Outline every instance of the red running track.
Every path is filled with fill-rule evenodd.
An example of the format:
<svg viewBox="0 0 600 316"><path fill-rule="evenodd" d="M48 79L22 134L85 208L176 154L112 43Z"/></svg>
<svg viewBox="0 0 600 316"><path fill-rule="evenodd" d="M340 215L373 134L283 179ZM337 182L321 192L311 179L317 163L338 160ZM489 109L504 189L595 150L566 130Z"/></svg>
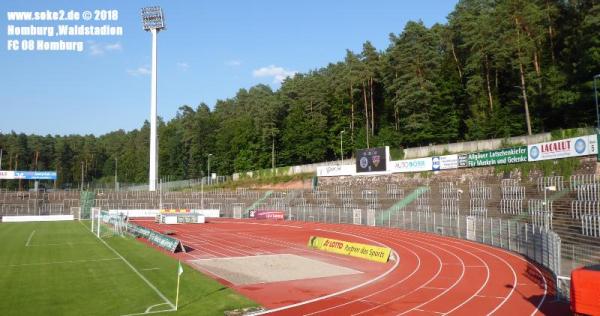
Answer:
<svg viewBox="0 0 600 316"><path fill-rule="evenodd" d="M208 224L159 225L149 221L136 222L159 231L174 230L176 237L194 250L187 253L170 254L186 261L209 258L251 256L265 254L295 254L361 271L361 274L236 286L214 275L212 277L270 309L270 314L285 315L447 315L563 315L570 314L568 305L554 301L554 282L549 272L518 254L483 244L425 233L395 229L341 224L248 220L213 219ZM384 264L308 249L306 245L310 235L315 235L356 242L391 247L397 259ZM207 274L212 275L192 264L190 265Z"/></svg>

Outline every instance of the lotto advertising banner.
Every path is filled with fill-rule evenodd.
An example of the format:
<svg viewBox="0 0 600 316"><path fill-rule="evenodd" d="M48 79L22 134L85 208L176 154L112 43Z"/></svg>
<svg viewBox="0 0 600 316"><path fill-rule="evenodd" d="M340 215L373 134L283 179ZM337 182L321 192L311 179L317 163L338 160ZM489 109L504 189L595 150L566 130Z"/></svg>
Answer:
<svg viewBox="0 0 600 316"><path fill-rule="evenodd" d="M527 146L518 146L520 147L507 148L503 149L486 151L468 154L468 166L470 167L489 166L505 164L519 163L523 162L527 162Z"/></svg>
<svg viewBox="0 0 600 316"><path fill-rule="evenodd" d="M381 147L377 148L365 149L357 150L356 155L356 173L379 172L387 172L387 167L388 147Z"/></svg>
<svg viewBox="0 0 600 316"><path fill-rule="evenodd" d="M369 245L338 240L323 237L311 236L308 242L308 247L319 250L345 255L351 256L373 261L384 263L388 261L391 252L390 248Z"/></svg>
<svg viewBox="0 0 600 316"><path fill-rule="evenodd" d="M432 170L436 171L441 170L454 169L458 168L458 155L447 155L443 156L435 156L431 158L432 160Z"/></svg>
<svg viewBox="0 0 600 316"><path fill-rule="evenodd" d="M426 158L422 158L406 160L392 161L390 162L390 166L389 170L393 173L398 172L411 172L428 171L432 171L432 160L431 156Z"/></svg>
<svg viewBox="0 0 600 316"><path fill-rule="evenodd" d="M317 167L317 176L321 177L334 176L351 176L356 174L356 167L353 165L334 165L330 166L325 166Z"/></svg>
<svg viewBox="0 0 600 316"><path fill-rule="evenodd" d="M598 140L597 135L589 135L578 137L554 141L535 144L528 146L528 161L537 161L572 157L598 154Z"/></svg>

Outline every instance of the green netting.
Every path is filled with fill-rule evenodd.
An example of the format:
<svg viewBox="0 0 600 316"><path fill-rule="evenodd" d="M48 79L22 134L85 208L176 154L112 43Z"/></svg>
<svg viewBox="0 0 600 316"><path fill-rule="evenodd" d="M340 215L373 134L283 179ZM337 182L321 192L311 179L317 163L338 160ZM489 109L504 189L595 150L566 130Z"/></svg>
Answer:
<svg viewBox="0 0 600 316"><path fill-rule="evenodd" d="M80 206L81 208L80 219L90 219L91 209L94 206L95 194L94 192L86 191L82 191L80 195Z"/></svg>

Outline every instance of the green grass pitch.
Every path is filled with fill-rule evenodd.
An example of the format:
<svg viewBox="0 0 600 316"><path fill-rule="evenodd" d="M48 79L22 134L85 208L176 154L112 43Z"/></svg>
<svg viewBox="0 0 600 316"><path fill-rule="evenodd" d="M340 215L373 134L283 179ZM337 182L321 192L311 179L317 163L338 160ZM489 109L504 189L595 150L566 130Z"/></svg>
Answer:
<svg viewBox="0 0 600 316"><path fill-rule="evenodd" d="M130 237L117 237L104 238L105 244L89 231L89 222L63 222L27 223L0 223L0 315L128 315L172 309L171 304L175 304L178 261ZM255 303L185 265L181 279L178 312L164 312L157 315L223 315L224 311L256 305Z"/></svg>

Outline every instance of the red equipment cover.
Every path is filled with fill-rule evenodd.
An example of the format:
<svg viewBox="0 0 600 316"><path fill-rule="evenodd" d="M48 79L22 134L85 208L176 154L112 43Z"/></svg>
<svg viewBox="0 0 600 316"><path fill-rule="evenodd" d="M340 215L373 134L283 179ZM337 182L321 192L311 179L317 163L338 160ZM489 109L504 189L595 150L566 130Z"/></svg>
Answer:
<svg viewBox="0 0 600 316"><path fill-rule="evenodd" d="M592 265L594 266L583 267L572 271L571 276L571 287L570 291L571 301L571 310L575 313L590 315L600 315L600 265Z"/></svg>

